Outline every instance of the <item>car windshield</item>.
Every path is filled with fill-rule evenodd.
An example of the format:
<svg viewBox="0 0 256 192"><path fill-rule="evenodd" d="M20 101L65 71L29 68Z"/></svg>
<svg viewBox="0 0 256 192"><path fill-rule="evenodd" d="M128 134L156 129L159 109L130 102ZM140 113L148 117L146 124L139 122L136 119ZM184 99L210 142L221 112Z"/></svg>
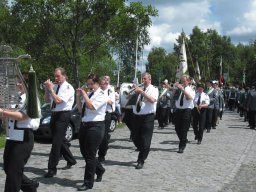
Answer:
<svg viewBox="0 0 256 192"><path fill-rule="evenodd" d="M41 110L45 110L43 111L47 110L50 110L50 103L45 103L41 106Z"/></svg>

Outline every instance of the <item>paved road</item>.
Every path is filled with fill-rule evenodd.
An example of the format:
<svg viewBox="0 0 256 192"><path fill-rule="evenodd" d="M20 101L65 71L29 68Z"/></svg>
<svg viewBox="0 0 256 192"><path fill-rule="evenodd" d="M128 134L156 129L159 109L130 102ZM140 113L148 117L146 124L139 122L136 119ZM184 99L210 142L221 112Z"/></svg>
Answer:
<svg viewBox="0 0 256 192"><path fill-rule="evenodd" d="M129 132L127 128L119 129L112 133L112 138L109 151L104 165L106 169L102 183L95 183L93 192L125 192L129 191L136 192L145 192L143 191L156 192L234 192L239 191L243 192L256 191L256 131L247 128L247 123L244 123L237 113L227 111L216 130L212 130L211 133L206 133L201 145L197 145L191 128L189 132L188 137L190 141L184 153L179 155L177 152L178 141L172 124L165 129L158 131L156 122L150 153L142 170L136 170L135 167L138 153L132 143L128 142ZM85 163L79 151L78 140L73 140L71 149L79 163L70 170L60 170L65 166L65 162L61 159L56 177L49 179L43 178L43 175L46 171L48 156L50 149L50 145L36 143L30 159L25 170L27 175L39 181L40 185L38 189L39 192L67 192L76 191L76 187L82 183ZM3 189L5 177L3 170L0 173L0 189ZM4 150L0 150L1 157ZM0 163L2 167L2 157Z"/></svg>

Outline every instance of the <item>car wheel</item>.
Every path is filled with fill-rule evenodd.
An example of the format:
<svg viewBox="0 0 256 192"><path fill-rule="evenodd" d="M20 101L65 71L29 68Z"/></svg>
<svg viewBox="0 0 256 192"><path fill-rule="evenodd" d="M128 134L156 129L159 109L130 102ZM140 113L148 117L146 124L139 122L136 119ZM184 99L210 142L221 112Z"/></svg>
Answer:
<svg viewBox="0 0 256 192"><path fill-rule="evenodd" d="M73 126L70 124L69 124L66 131L66 136L65 137L68 142L70 142L73 138L74 133L73 130Z"/></svg>
<svg viewBox="0 0 256 192"><path fill-rule="evenodd" d="M117 122L115 120L111 120L110 129L109 127L110 132L113 132L116 128L116 126Z"/></svg>

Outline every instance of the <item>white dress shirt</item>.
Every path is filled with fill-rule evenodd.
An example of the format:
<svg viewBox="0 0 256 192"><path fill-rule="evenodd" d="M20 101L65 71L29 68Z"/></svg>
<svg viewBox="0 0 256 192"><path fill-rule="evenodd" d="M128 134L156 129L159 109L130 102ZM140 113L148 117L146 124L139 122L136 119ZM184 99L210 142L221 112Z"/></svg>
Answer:
<svg viewBox="0 0 256 192"><path fill-rule="evenodd" d="M9 119L8 126L8 130L7 137L5 137L9 140L22 141L24 140L24 130L21 130L15 129L15 121L16 123L16 127L19 128L27 129L31 129L35 130L39 128L40 120L40 118L33 119L30 118L20 121ZM26 101L26 95L25 93L21 95L20 96L21 99L20 102L16 108L21 110L19 111L26 114L26 109L23 109L24 106ZM39 108L40 110L40 105Z"/></svg>
<svg viewBox="0 0 256 192"><path fill-rule="evenodd" d="M156 112L157 99L158 99L159 92L157 88L155 88L151 83L146 89L144 92L148 95L149 95L155 99L156 101L153 103L149 102L144 96L143 98L141 106L141 108L140 112L137 112L136 110L137 104L139 101L141 97L141 94L139 95L137 100L136 105L133 105L133 113L139 115L144 115L154 113Z"/></svg>
<svg viewBox="0 0 256 192"><path fill-rule="evenodd" d="M104 121L105 120L106 110L107 103L108 97L101 88L98 88L91 97L90 99L94 108L94 110L92 110L86 107L85 110L85 114L82 118L82 122L102 121ZM84 102L85 101L81 102L84 103Z"/></svg>
<svg viewBox="0 0 256 192"><path fill-rule="evenodd" d="M197 92L194 99L194 105L196 106L200 95L201 95L200 100L200 104L208 104L209 106L210 101L209 96L204 92L201 93L201 94L198 92Z"/></svg>
<svg viewBox="0 0 256 192"><path fill-rule="evenodd" d="M61 84L57 95L62 99L62 102L59 104L56 103L56 107L51 110L55 112L62 111L70 111L72 108L74 101L74 96L75 92L73 86L66 81ZM55 94L58 86L57 83L54 87ZM53 100L51 96L51 100L53 103Z"/></svg>
<svg viewBox="0 0 256 192"><path fill-rule="evenodd" d="M185 89L186 93L188 93L192 98L191 100L187 100L185 95L184 93L183 102L183 106L180 106L180 101L182 93L181 91L181 93L178 100L176 100L175 104L177 109L193 109L194 107L194 103L193 101L195 96L195 92L190 86L186 86Z"/></svg>
<svg viewBox="0 0 256 192"><path fill-rule="evenodd" d="M105 95L109 98L107 99L112 101L112 105L108 104L107 103L106 112L107 112L111 113L115 111L115 93L110 87L110 85L105 91L104 89L104 94L107 94Z"/></svg>

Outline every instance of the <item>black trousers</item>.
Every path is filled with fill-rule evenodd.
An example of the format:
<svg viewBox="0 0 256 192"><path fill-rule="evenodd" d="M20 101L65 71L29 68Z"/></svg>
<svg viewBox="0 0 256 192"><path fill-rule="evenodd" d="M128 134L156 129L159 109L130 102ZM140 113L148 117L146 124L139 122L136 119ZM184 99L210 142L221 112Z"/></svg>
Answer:
<svg viewBox="0 0 256 192"><path fill-rule="evenodd" d="M192 112L193 118L193 128L195 136L197 136L198 140L198 141L202 141L204 129L205 129L206 117L206 109L201 109L200 112L200 114L197 109L198 108L194 108Z"/></svg>
<svg viewBox="0 0 256 192"><path fill-rule="evenodd" d="M158 122L160 127L164 127L167 123L168 125L168 121L167 118L168 120L168 116L169 114L167 112L168 109L166 108L159 107L158 110Z"/></svg>
<svg viewBox="0 0 256 192"><path fill-rule="evenodd" d="M31 129L25 129L24 132L24 141L22 141L6 140L6 143L4 151L3 159L4 163L3 167L6 174L6 179L4 192L18 192L21 190L25 192L35 192L37 191L35 185L35 183L24 175L24 167L28 160L31 154L34 144L34 137L33 130Z"/></svg>
<svg viewBox="0 0 256 192"><path fill-rule="evenodd" d="M100 144L101 144L102 140L104 136L105 126L105 122L103 121L101 122L94 122L82 123L79 132L79 139L80 149L81 153L84 158L86 163L84 177L84 184L90 188L92 188L94 183L94 179L95 173L97 174L104 170L104 169L101 164L96 158L96 154Z"/></svg>
<svg viewBox="0 0 256 192"><path fill-rule="evenodd" d="M187 139L187 133L189 129L191 120L191 109L177 109L175 113L175 130L180 142L179 143L179 148L185 149L184 148L186 147Z"/></svg>
<svg viewBox="0 0 256 192"><path fill-rule="evenodd" d="M250 110L249 113L249 124L251 128L255 128L256 118L256 111L254 111Z"/></svg>
<svg viewBox="0 0 256 192"><path fill-rule="evenodd" d="M153 133L154 125L154 114L142 115L135 115L134 113L133 119L132 138L133 141L136 147L139 149L138 162L140 162L145 163L143 162L147 159L150 149L151 142Z"/></svg>
<svg viewBox="0 0 256 192"><path fill-rule="evenodd" d="M212 127L216 127L217 126L217 122L219 115L219 109L213 109L212 122Z"/></svg>
<svg viewBox="0 0 256 192"><path fill-rule="evenodd" d="M207 108L206 117L206 128L207 130L211 130L213 117L213 108Z"/></svg>
<svg viewBox="0 0 256 192"><path fill-rule="evenodd" d="M98 154L99 157L105 157L107 153L109 142L111 136L109 132L109 130L111 123L111 113L106 113L105 118L105 127L104 136L102 141L99 147Z"/></svg>
<svg viewBox="0 0 256 192"><path fill-rule="evenodd" d="M124 115L123 122L126 124L130 131L132 130L132 129L133 123L132 125L133 119L133 114L134 116L133 111L133 109L127 108L125 108L124 111Z"/></svg>
<svg viewBox="0 0 256 192"><path fill-rule="evenodd" d="M71 115L70 111L64 112L53 113L51 117L50 128L52 132L52 146L49 157L48 168L50 170L56 171L59 160L61 156L62 155L65 160L66 160L68 164L72 165L76 163L76 161L73 156L70 150L69 151L69 146L65 136L68 125L70 121L70 115Z"/></svg>

